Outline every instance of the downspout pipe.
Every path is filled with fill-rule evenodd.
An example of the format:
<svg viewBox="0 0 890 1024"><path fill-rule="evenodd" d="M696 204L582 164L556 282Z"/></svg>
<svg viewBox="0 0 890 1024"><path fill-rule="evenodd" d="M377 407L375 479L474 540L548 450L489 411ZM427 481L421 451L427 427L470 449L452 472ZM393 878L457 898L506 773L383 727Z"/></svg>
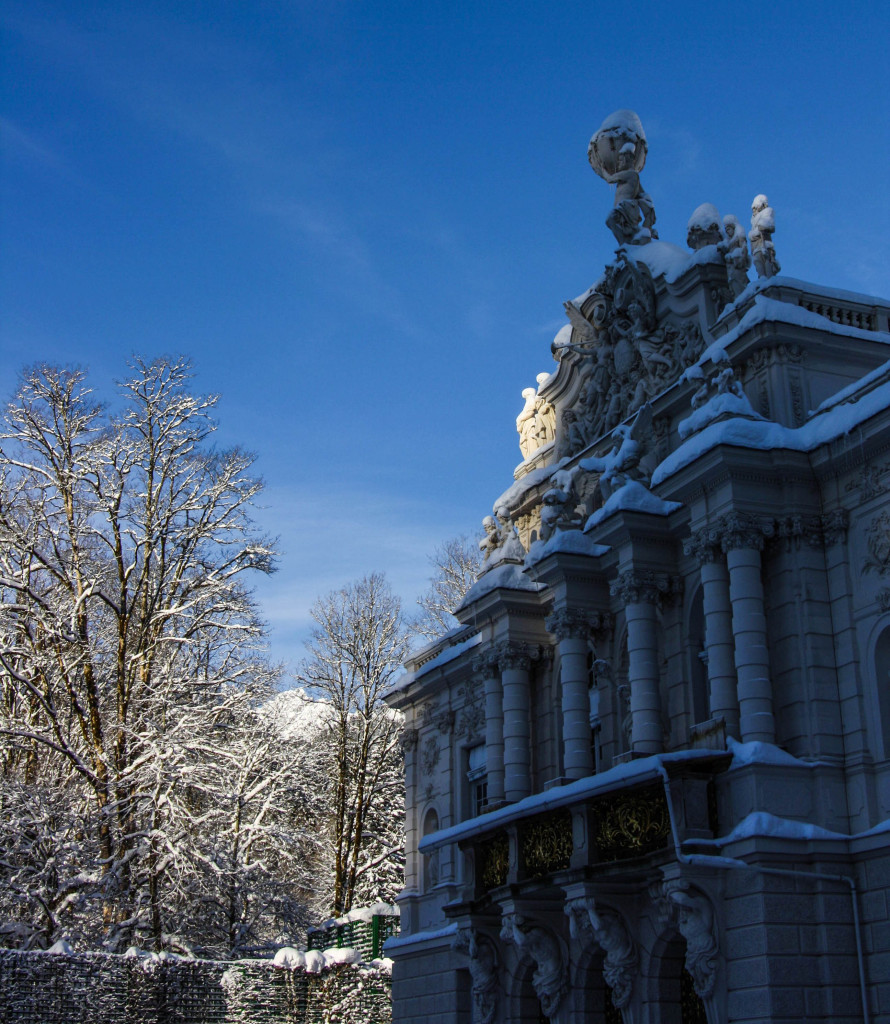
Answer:
<svg viewBox="0 0 890 1024"><path fill-rule="evenodd" d="M863 1017L863 1024L870 1024L870 1014L868 1004L866 972L862 936L862 927L858 905L858 890L854 878L845 875L786 868L777 868L752 864L737 858L699 854L689 854L683 852L672 804L669 776L663 764L659 762L657 769L663 783L674 850L678 863L727 870L743 870L759 872L763 874L813 880L830 881L847 885L850 891Z"/></svg>

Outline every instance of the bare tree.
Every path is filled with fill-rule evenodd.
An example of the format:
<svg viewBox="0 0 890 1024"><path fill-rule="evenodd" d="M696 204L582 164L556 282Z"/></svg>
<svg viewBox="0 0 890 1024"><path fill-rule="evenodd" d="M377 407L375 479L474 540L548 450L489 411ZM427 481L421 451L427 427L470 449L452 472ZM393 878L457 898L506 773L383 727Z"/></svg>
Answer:
<svg viewBox="0 0 890 1024"><path fill-rule="evenodd" d="M94 399L82 371L39 366L25 373L0 434L0 760L6 803L24 813L29 788L40 790L44 821L63 821L61 834L84 837L76 853L56 865L67 877L43 878L43 912L50 935L80 897L101 907L102 938L108 946L149 939L157 949L177 944L175 913L195 898L195 836L211 818L205 779L232 770L232 748L225 722L247 721L275 678L262 653L263 629L244 581L249 576L273 571L273 545L254 531L250 511L262 483L251 475L253 456L238 449L218 451L208 447L216 398L191 393L189 363L181 360L135 361L129 378L120 384L122 410L114 415ZM262 809L269 792L244 761L240 786L251 823L238 825L241 877L249 875L272 811ZM45 788L56 783L66 795L60 805ZM35 834L33 856L40 857L40 837ZM280 811L280 792L272 802Z"/></svg>
<svg viewBox="0 0 890 1024"><path fill-rule="evenodd" d="M428 590L416 601L422 612L412 621L412 627L417 634L428 640L434 640L459 624L452 613L459 604L479 575L483 562L478 543L475 539L463 535L451 539L439 546L429 560L434 570Z"/></svg>
<svg viewBox="0 0 890 1024"><path fill-rule="evenodd" d="M402 867L404 840L402 814L404 796L398 742L402 717L383 704L382 697L408 653L409 632L402 615L400 603L381 574L372 574L318 600L310 610L316 624L307 647L309 654L297 677L312 697L324 701L330 708L331 806L331 841L333 853L331 906L335 917L351 909L358 893L371 894L379 877ZM388 894L378 885L377 897L394 894L390 885Z"/></svg>

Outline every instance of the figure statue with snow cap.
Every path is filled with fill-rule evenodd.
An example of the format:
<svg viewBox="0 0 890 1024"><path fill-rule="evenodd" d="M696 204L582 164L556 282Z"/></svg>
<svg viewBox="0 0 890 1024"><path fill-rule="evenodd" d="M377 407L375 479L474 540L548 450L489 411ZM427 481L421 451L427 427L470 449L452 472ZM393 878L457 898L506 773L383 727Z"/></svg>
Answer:
<svg viewBox="0 0 890 1024"><path fill-rule="evenodd" d="M619 244L644 244L658 237L654 227L656 217L651 197L642 188L639 175L645 164L647 153L647 142L639 117L631 110L620 110L607 117L589 143L588 159L595 172L607 182L616 185L614 206L606 222Z"/></svg>
<svg viewBox="0 0 890 1024"><path fill-rule="evenodd" d="M751 264L751 259L748 251L746 231L735 215L725 215L723 220L725 239L718 243L718 248L726 264L729 282L734 298L739 296L749 283L747 271Z"/></svg>
<svg viewBox="0 0 890 1024"><path fill-rule="evenodd" d="M759 194L753 200L752 209L751 229L748 236L755 269L759 278L776 276L781 269L776 257L772 236L775 230L774 212L765 195Z"/></svg>
<svg viewBox="0 0 890 1024"><path fill-rule="evenodd" d="M536 441L537 425L536 409L537 393L535 388L526 388L521 392L525 403L516 420L516 427L519 434L519 444L523 459L528 458L539 446Z"/></svg>
<svg viewBox="0 0 890 1024"><path fill-rule="evenodd" d="M696 251L700 250L709 245L719 245L723 240L723 231L719 213L714 205L706 202L698 206L687 223L687 243L690 248Z"/></svg>

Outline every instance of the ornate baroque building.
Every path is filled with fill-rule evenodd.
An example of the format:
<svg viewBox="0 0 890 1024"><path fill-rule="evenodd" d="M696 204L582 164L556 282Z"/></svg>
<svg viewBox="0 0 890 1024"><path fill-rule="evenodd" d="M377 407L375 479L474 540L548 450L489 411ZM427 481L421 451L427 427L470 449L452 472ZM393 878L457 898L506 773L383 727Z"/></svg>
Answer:
<svg viewBox="0 0 890 1024"><path fill-rule="evenodd" d="M617 189L608 224L619 244L615 258L592 288L565 306L569 321L553 341L556 369L526 391L517 423L523 460L485 523L485 569L456 612L461 626L415 656L389 703L406 714L407 884L401 899L402 935L386 945L394 966L394 1018L399 1024L529 1022L890 1022L890 332L890 303L781 276L772 237L776 222L765 195L754 199L750 231L705 203L691 217L686 249L657 240L654 205L640 183L647 143L637 115L619 110L594 136L588 153L595 171Z"/></svg>

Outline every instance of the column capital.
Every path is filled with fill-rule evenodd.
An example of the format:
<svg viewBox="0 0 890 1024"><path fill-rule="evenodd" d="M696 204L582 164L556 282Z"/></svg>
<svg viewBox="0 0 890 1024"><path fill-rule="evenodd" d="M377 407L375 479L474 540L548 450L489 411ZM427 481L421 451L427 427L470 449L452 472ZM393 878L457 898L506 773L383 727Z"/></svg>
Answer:
<svg viewBox="0 0 890 1024"><path fill-rule="evenodd" d="M762 552L766 539L775 535L775 524L773 518L740 512L732 512L723 517L720 522L721 549L725 552L738 549L754 549Z"/></svg>
<svg viewBox="0 0 890 1024"><path fill-rule="evenodd" d="M485 678L496 676L498 672L498 655L496 650L489 650L481 654L478 654L472 659L471 666L473 675Z"/></svg>
<svg viewBox="0 0 890 1024"><path fill-rule="evenodd" d="M656 605L670 604L677 600L682 593L682 580L663 572L630 570L621 574L610 583L610 594L621 599L624 604L637 604L644 603Z"/></svg>
<svg viewBox="0 0 890 1024"><path fill-rule="evenodd" d="M587 612L583 609L567 608L553 612L545 621L545 626L548 631L556 636L558 641L569 639L585 640L590 636L591 626Z"/></svg>
<svg viewBox="0 0 890 1024"><path fill-rule="evenodd" d="M722 555L721 541L722 533L719 527L713 526L705 526L693 532L683 543L684 554L695 558L700 566L718 561Z"/></svg>
<svg viewBox="0 0 890 1024"><path fill-rule="evenodd" d="M532 660L536 660L540 655L539 648L511 641L506 641L497 646L495 653L498 665L502 671L510 669L530 669Z"/></svg>

